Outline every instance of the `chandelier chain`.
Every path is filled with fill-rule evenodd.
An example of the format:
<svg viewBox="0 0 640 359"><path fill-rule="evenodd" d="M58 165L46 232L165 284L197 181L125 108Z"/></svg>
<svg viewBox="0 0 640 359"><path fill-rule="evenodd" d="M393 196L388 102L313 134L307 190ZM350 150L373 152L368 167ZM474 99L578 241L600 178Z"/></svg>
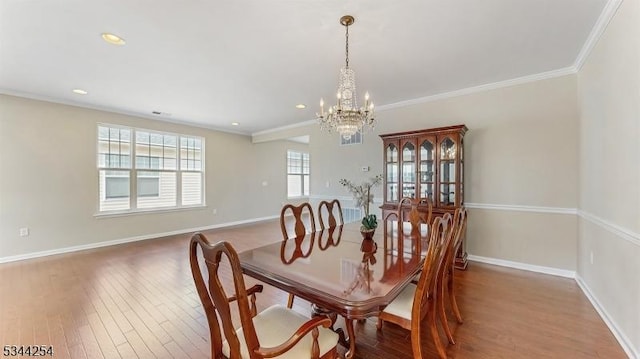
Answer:
<svg viewBox="0 0 640 359"><path fill-rule="evenodd" d="M345 42L346 68L349 68L349 30L349 25L345 25L346 29L345 37L346 41Z"/></svg>

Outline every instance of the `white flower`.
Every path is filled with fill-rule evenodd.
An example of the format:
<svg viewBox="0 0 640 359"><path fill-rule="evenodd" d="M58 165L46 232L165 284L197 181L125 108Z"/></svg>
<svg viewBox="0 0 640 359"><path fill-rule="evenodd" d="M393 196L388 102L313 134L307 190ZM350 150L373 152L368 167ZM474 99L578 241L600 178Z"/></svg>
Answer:
<svg viewBox="0 0 640 359"><path fill-rule="evenodd" d="M365 217L369 217L369 204L373 203L374 195L371 191L371 188L381 183L382 179L382 175L377 175L368 181L364 181L361 185L357 186L353 184L350 180L344 179L340 179L339 183L346 187L353 196L355 202L357 207L362 207L365 213Z"/></svg>

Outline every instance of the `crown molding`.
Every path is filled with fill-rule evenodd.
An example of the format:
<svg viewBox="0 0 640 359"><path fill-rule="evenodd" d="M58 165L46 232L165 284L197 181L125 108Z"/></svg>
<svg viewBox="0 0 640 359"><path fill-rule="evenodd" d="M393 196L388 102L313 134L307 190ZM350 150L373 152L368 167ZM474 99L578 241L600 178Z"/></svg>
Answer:
<svg viewBox="0 0 640 359"><path fill-rule="evenodd" d="M377 111L382 111L409 106L419 104L477 93L507 87L543 80L574 74L577 72L576 68L572 66L559 69L531 75L516 78L462 89L428 96L375 107Z"/></svg>
<svg viewBox="0 0 640 359"><path fill-rule="evenodd" d="M462 89L399 102L377 106L375 111L384 111L399 108L430 102L467 95L507 87L548 79L560 77L568 75L575 74L578 70L573 66L546 72L525 76L503 81L486 84ZM307 121L252 133L251 137L274 133L290 129L307 126L316 123L316 120L307 120Z"/></svg>
<svg viewBox="0 0 640 359"><path fill-rule="evenodd" d="M312 119L297 123L278 127L261 131L256 132L251 134L252 137L274 133L286 130L293 129L301 127L303 127L317 123L315 122L317 121Z"/></svg>
<svg viewBox="0 0 640 359"><path fill-rule="evenodd" d="M606 4L598 19L592 29L574 63L573 67L580 70L591 52L606 29L608 25L617 11L623 0L609 0Z"/></svg>
<svg viewBox="0 0 640 359"><path fill-rule="evenodd" d="M213 126L209 126L184 120L174 119L159 116L143 114L131 111L121 110L101 106L82 103L68 100L51 98L46 96L36 95L30 93L26 93L4 88L0 88L0 95L6 95L57 104L71 106L86 109L121 115L170 123L178 125L186 126L237 135L246 136L250 135L247 133L220 128Z"/></svg>

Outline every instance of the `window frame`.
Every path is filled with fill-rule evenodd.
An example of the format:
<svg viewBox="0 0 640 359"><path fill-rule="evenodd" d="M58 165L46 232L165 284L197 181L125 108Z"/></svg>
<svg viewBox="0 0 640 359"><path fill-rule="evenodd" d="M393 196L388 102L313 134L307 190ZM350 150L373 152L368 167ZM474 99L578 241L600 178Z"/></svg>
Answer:
<svg viewBox="0 0 640 359"><path fill-rule="evenodd" d="M97 194L96 217L125 215L143 213L152 213L172 211L206 207L206 190L205 186L206 180L205 156L206 150L204 137L200 136L128 126L106 123L97 123L95 142L96 146L95 163L99 179L102 171L125 171L129 173L129 205L127 209L102 209L103 199L100 194L102 190L100 180L97 181ZM154 168L150 164L149 168L138 168L136 156L137 152L137 131L166 136L176 136L176 148L175 169L166 169L166 167ZM162 172L175 173L175 205L138 208L138 171L157 173L159 182ZM100 127L130 131L130 137L129 168L100 166ZM182 138L190 138L199 139L200 147L200 169L181 170L180 157L180 142ZM183 196L182 173L200 173L200 203L183 205ZM154 196L143 196L143 198L154 198Z"/></svg>
<svg viewBox="0 0 640 359"><path fill-rule="evenodd" d="M287 199L306 198L310 196L310 157L309 152L306 152L298 150L294 150L288 149L286 155L286 181L285 179ZM301 190L299 195L291 195L289 191L289 176L299 176ZM300 173L294 173L290 172L290 161L292 153L300 154L300 158L301 164L300 169ZM306 155L308 166L306 174L304 164L305 160ZM308 185L306 188L304 180L305 176L308 176Z"/></svg>
<svg viewBox="0 0 640 359"><path fill-rule="evenodd" d="M346 146L359 145L363 143L363 130L359 129L355 134L349 137L349 139L345 139L343 136L339 136L340 140L340 146Z"/></svg>

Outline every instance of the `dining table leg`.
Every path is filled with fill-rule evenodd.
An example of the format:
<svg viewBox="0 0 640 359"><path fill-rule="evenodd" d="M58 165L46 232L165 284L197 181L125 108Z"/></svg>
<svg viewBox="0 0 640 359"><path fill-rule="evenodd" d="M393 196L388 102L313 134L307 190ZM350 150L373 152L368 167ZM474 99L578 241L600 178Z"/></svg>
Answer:
<svg viewBox="0 0 640 359"><path fill-rule="evenodd" d="M345 318L345 324L347 331L348 336L347 341L349 349L348 350L345 355L345 359L352 359L355 355L355 332L353 323L353 319L351 319Z"/></svg>

